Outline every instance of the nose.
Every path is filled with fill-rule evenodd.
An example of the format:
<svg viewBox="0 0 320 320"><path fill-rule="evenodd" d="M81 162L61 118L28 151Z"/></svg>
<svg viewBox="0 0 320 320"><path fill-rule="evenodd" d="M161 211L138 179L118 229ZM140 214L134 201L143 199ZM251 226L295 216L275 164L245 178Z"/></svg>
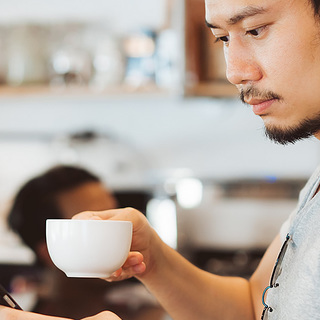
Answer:
<svg viewBox="0 0 320 320"><path fill-rule="evenodd" d="M258 81L263 77L262 71L258 63L254 58L250 50L245 48L240 44L230 42L228 47L225 48L225 55L227 68L226 70L226 74L228 81L235 85L246 84L244 83Z"/></svg>

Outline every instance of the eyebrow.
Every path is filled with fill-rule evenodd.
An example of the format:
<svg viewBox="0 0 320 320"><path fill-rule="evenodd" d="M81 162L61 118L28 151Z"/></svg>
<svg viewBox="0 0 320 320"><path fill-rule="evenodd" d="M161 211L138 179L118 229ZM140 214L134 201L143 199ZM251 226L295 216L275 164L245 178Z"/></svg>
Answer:
<svg viewBox="0 0 320 320"><path fill-rule="evenodd" d="M254 6L248 6L238 13L228 19L227 22L228 25L234 25L247 18L267 12L267 9L262 7ZM214 29L219 29L220 27L216 25L210 23L206 20L205 19L205 23L207 27Z"/></svg>

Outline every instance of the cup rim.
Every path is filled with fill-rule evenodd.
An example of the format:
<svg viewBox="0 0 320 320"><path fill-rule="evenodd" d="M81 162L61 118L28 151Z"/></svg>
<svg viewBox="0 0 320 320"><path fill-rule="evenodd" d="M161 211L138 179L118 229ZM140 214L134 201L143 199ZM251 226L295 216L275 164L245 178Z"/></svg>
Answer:
<svg viewBox="0 0 320 320"><path fill-rule="evenodd" d="M71 221L77 223L119 223L123 224L123 223L132 225L132 223L131 221L119 220L106 220L88 219L65 219L61 218L63 219L46 219L46 222L55 222L70 223Z"/></svg>

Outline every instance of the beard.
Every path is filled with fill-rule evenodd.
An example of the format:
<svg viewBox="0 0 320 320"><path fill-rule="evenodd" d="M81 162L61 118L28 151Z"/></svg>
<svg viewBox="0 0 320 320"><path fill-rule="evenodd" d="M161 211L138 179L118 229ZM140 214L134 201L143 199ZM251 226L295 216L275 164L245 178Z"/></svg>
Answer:
<svg viewBox="0 0 320 320"><path fill-rule="evenodd" d="M309 138L318 132L320 132L320 113L309 118L302 120L299 124L294 127L288 127L288 128L272 126L272 125L265 127L265 134L267 138L274 142L282 145L293 144L298 141L304 139ZM248 87L248 88L240 90L240 98L243 103L248 104L244 101L250 97L252 97L267 100L271 99L275 99L281 101L282 97L275 93L270 91L261 91L253 87Z"/></svg>
<svg viewBox="0 0 320 320"><path fill-rule="evenodd" d="M320 113L311 118L305 119L298 124L297 126L289 128L280 128L273 126L265 127L265 134L267 138L274 142L282 145L286 145L290 143L293 144L298 141L312 137L315 134L320 131Z"/></svg>

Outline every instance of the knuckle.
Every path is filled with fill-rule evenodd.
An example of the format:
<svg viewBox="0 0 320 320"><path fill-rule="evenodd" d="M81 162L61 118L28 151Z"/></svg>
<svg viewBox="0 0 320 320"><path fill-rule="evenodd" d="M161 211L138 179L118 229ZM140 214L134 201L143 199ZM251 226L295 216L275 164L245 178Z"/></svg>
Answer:
<svg viewBox="0 0 320 320"><path fill-rule="evenodd" d="M142 216L142 213L136 209L131 207L127 207L125 208L127 216L130 218L138 218Z"/></svg>
<svg viewBox="0 0 320 320"><path fill-rule="evenodd" d="M98 314L100 320L100 318L107 320L116 320L120 319L119 317L112 312L110 311L102 311L102 312Z"/></svg>
<svg viewBox="0 0 320 320"><path fill-rule="evenodd" d="M126 207L125 209L128 215L129 214L136 214L137 210L132 207Z"/></svg>

